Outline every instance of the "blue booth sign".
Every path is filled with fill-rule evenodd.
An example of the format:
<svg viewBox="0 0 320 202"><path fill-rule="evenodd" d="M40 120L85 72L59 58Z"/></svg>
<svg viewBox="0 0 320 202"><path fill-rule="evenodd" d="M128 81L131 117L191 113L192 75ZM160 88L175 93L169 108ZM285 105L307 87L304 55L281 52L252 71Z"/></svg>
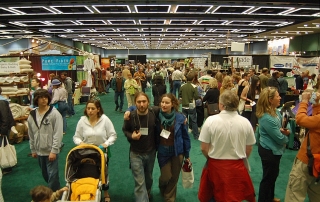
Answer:
<svg viewBox="0 0 320 202"><path fill-rule="evenodd" d="M76 70L76 56L41 56L42 70L49 70L53 71L60 70Z"/></svg>

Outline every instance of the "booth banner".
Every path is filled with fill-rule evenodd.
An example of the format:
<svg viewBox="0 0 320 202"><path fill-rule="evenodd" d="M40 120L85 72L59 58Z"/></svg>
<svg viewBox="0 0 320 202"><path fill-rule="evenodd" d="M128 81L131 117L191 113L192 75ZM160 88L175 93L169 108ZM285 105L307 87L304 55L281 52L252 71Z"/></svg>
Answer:
<svg viewBox="0 0 320 202"><path fill-rule="evenodd" d="M104 69L110 68L110 59L108 58L101 58L101 67Z"/></svg>
<svg viewBox="0 0 320 202"><path fill-rule="evenodd" d="M43 70L76 70L76 56L41 56L42 71Z"/></svg>
<svg viewBox="0 0 320 202"><path fill-rule="evenodd" d="M270 68L290 68L290 69L295 65L296 59L294 57L286 56L270 56Z"/></svg>
<svg viewBox="0 0 320 202"><path fill-rule="evenodd" d="M0 73L20 73L20 69L19 64L18 62L0 62Z"/></svg>
<svg viewBox="0 0 320 202"><path fill-rule="evenodd" d="M80 55L81 56L76 56L76 70L79 71L83 71L84 63L84 56Z"/></svg>
<svg viewBox="0 0 320 202"><path fill-rule="evenodd" d="M247 66L251 66L252 64L252 56L229 56L229 60L230 62L232 57L233 59L233 67L235 68L239 68L243 67L243 68Z"/></svg>
<svg viewBox="0 0 320 202"><path fill-rule="evenodd" d="M290 39L288 38L284 38L286 39L280 39L276 40L268 41L268 54L273 55L289 55L289 47Z"/></svg>
<svg viewBox="0 0 320 202"><path fill-rule="evenodd" d="M296 69L301 72L308 70L310 74L310 75L314 73L314 74L318 74L319 61L319 57L314 57L308 58L298 57L294 59L296 59L296 62L295 67L299 69Z"/></svg>

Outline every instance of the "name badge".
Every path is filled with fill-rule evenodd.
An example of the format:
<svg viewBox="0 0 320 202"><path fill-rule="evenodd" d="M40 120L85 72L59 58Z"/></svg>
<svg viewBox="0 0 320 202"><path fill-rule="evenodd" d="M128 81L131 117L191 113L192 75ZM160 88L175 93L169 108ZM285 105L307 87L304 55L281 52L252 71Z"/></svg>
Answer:
<svg viewBox="0 0 320 202"><path fill-rule="evenodd" d="M140 128L140 131L141 135L148 135L148 128Z"/></svg>
<svg viewBox="0 0 320 202"><path fill-rule="evenodd" d="M259 99L259 95L255 95L255 99Z"/></svg>
<svg viewBox="0 0 320 202"><path fill-rule="evenodd" d="M163 129L161 132L160 136L166 138L164 139L168 139L170 135L170 131L166 131L168 130Z"/></svg>

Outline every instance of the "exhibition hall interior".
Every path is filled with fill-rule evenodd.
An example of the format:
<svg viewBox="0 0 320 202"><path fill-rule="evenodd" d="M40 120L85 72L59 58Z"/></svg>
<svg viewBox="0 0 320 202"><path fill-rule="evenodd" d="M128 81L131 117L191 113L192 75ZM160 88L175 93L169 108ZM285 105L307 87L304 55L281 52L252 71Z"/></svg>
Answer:
<svg viewBox="0 0 320 202"><path fill-rule="evenodd" d="M203 88L200 79L208 74L208 69L213 75L222 74L221 81L215 76L219 84L223 86L223 77L232 77L232 86L236 88L239 98L243 97L238 91L238 85L244 72L252 72L258 78L266 68L268 78L280 72L287 85L281 96L282 102L279 111L288 118L288 124L291 128L280 163L280 171L275 183L274 200L285 201L290 172L303 141L305 128L297 123L295 117L298 112L302 93L306 90L317 92L319 79L320 49L320 2L313 0L296 1L282 0L277 1L225 0L161 0L106 0L59 0L55 1L39 0L11 0L0 3L0 101L6 100L13 116L14 122L6 135L16 154L17 162L8 170L2 166L2 174L0 178L0 189L5 202L32 201L30 190L39 185L48 186L38 162L33 156L30 146L30 130L28 125L33 107L34 92L38 89L50 90L55 82L67 86L64 75L72 81L67 97L68 113L62 116L64 126L58 166L61 188L69 182L67 168L69 153L76 146L73 137L82 116L87 116L86 107L88 99L96 99L100 101L105 115L111 120L118 138L108 149L111 154L108 163L109 196L102 196L91 201L136 201L135 182L130 165L130 144L123 132L124 114L131 102L124 91L121 98L115 98L118 92L112 88L111 82L125 69L129 69L140 88L149 98L149 106L153 108L155 101L153 77L158 68L164 69L163 78L167 94L175 91L173 73L178 68L184 75L182 83L187 83L188 71L194 72L199 86ZM201 141L195 138L189 122L190 150L190 161L192 162L194 179L191 187L185 188L181 175L176 185L176 196L172 201L183 202L199 201L199 188L203 169L207 161L201 150ZM258 150L259 146L258 130L254 124L256 140L248 161L251 168L249 172L257 201L259 196L259 190L264 171ZM164 198L159 189L159 177L162 173L156 160L153 171L153 186L148 192L150 201L171 201ZM210 117L205 104L201 102L208 88L199 93L203 117L197 127L201 135L202 124ZM136 78L136 73L141 67L147 79L141 80ZM298 77L305 82L300 88L297 83ZM72 201L65 194L60 201ZM310 103L307 114L312 116L312 107ZM182 114L184 108L180 102L179 110ZM118 106L117 99L122 99L122 106ZM1 133L4 121L0 119ZM307 195L305 201L313 201ZM6 118L1 111L1 119ZM150 71L150 79L146 71ZM32 81L37 80L37 86ZM251 85L250 78L247 85Z"/></svg>

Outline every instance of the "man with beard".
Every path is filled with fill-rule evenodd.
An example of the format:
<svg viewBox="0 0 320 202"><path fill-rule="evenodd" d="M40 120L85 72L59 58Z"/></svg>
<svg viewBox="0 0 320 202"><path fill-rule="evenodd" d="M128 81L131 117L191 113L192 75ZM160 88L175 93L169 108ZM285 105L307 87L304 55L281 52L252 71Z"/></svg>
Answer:
<svg viewBox="0 0 320 202"><path fill-rule="evenodd" d="M134 101L137 109L130 113L129 120L125 120L124 124L122 129L128 140L130 144L130 166L135 182L135 188L134 190L136 202L148 202L150 197L150 193L153 181L152 175L156 153L156 148L159 141L157 137L161 137L157 129L157 118L156 114L160 113L149 109L149 98L144 92L140 92L135 94Z"/></svg>

